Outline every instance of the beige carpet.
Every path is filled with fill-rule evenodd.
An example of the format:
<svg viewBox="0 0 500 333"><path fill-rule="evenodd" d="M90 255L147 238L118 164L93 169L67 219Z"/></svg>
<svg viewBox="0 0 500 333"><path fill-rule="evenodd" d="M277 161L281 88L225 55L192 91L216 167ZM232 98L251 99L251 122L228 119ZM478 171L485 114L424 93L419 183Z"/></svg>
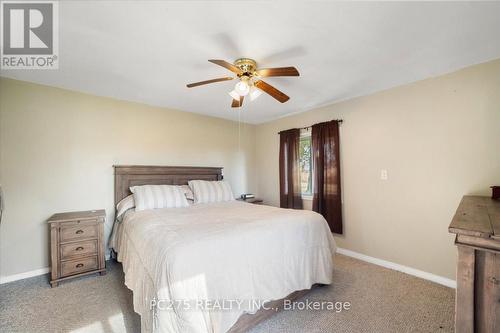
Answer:
<svg viewBox="0 0 500 333"><path fill-rule="evenodd" d="M429 332L453 332L454 290L420 279L343 256L337 255L336 260L335 280L333 285L316 289L306 297L311 301L330 301L351 302L351 309L337 313L327 310L319 311L301 310L281 312L251 330L252 333L273 332ZM92 276L62 283L59 288L50 289L47 276L33 278L0 285L0 332L42 333L47 332L138 333L140 329L140 317L132 311L132 293L123 285L123 275L120 264L109 262L107 276Z"/></svg>

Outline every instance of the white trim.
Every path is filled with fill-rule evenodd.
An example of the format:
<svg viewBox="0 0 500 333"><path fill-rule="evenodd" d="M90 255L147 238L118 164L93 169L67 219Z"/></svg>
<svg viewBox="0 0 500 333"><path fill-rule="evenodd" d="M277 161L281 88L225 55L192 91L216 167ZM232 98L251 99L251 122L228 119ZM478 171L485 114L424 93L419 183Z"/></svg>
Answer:
<svg viewBox="0 0 500 333"><path fill-rule="evenodd" d="M43 268L26 272L10 275L4 276L0 276L0 284L3 284L15 281L33 277L42 275L46 274L50 272L50 267L45 267L47 268ZM110 259L110 255L109 253L105 255L105 259L106 261Z"/></svg>
<svg viewBox="0 0 500 333"><path fill-rule="evenodd" d="M369 256L356 252L342 248L337 248L337 253L358 259L364 261L387 268L402 272L411 275L427 280L446 286L452 288L456 288L456 281L451 279L440 276L413 268L395 263L391 262L381 259Z"/></svg>
<svg viewBox="0 0 500 333"><path fill-rule="evenodd" d="M452 288L456 288L456 281L454 280L416 269L406 266L369 256L356 252L342 248L337 248L337 253L351 257L377 265L398 271L437 283ZM46 274L50 272L50 267L39 269L7 276L0 276L0 284L3 284L19 280L37 276ZM106 255L106 260L109 260L109 255Z"/></svg>
<svg viewBox="0 0 500 333"><path fill-rule="evenodd" d="M3 284L11 282L28 278L46 274L50 272L50 267L45 267L47 268L43 268L26 272L5 276L1 276L0 279L0 284Z"/></svg>
<svg viewBox="0 0 500 333"><path fill-rule="evenodd" d="M311 134L311 127L306 127L308 128L301 128L300 131L300 135L301 139L303 137L309 137L313 136Z"/></svg>

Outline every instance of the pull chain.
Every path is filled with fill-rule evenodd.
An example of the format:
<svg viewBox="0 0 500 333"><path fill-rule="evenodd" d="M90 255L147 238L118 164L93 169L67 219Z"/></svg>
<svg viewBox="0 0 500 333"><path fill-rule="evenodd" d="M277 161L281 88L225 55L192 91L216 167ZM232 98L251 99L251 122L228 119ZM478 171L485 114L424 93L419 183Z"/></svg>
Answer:
<svg viewBox="0 0 500 333"><path fill-rule="evenodd" d="M242 107L238 108L238 151L241 151L241 108Z"/></svg>

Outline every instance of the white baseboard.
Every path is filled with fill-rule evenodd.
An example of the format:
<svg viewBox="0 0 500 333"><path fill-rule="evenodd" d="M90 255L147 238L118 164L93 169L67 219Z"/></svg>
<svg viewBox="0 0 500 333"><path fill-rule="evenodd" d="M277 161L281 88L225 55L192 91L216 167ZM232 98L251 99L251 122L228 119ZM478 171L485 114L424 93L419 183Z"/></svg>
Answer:
<svg viewBox="0 0 500 333"><path fill-rule="evenodd" d="M452 288L456 288L456 281L430 273L416 269L391 262L385 260L372 257L353 251L341 248L337 248L338 253L387 268L395 270L427 280ZM37 276L46 274L50 272L50 267L43 268L22 273L5 276L0 276L0 284L3 284L19 280ZM109 260L109 255L107 255L105 260Z"/></svg>
<svg viewBox="0 0 500 333"><path fill-rule="evenodd" d="M1 276L0 279L0 284L3 284L11 282L28 278L46 274L50 272L50 267L45 267L47 268L43 268L26 272L5 276Z"/></svg>
<svg viewBox="0 0 500 333"><path fill-rule="evenodd" d="M43 268L26 272L5 276L0 276L0 284L3 284L15 281L33 277L46 274L50 272L50 267L45 267L47 268ZM110 255L106 253L105 259L106 261L110 259Z"/></svg>
<svg viewBox="0 0 500 333"><path fill-rule="evenodd" d="M360 253L345 249L341 248L337 248L337 253L341 254L387 268L402 272L411 275L427 280L446 286L452 288L456 288L456 281L451 279L440 276L413 268L402 265L377 258L368 256Z"/></svg>

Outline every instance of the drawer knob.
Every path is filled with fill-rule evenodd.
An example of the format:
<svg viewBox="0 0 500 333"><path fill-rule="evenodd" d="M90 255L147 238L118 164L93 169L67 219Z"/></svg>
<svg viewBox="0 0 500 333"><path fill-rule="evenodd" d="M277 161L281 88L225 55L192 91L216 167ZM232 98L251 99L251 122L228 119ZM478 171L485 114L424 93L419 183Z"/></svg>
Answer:
<svg viewBox="0 0 500 333"><path fill-rule="evenodd" d="M80 268L84 266L82 263L80 263L76 265L76 268Z"/></svg>
<svg viewBox="0 0 500 333"><path fill-rule="evenodd" d="M78 234L82 234L84 231L80 229L81 230L78 230L74 233Z"/></svg>
<svg viewBox="0 0 500 333"><path fill-rule="evenodd" d="M84 249L84 248L80 246L75 249L76 251L80 251Z"/></svg>

